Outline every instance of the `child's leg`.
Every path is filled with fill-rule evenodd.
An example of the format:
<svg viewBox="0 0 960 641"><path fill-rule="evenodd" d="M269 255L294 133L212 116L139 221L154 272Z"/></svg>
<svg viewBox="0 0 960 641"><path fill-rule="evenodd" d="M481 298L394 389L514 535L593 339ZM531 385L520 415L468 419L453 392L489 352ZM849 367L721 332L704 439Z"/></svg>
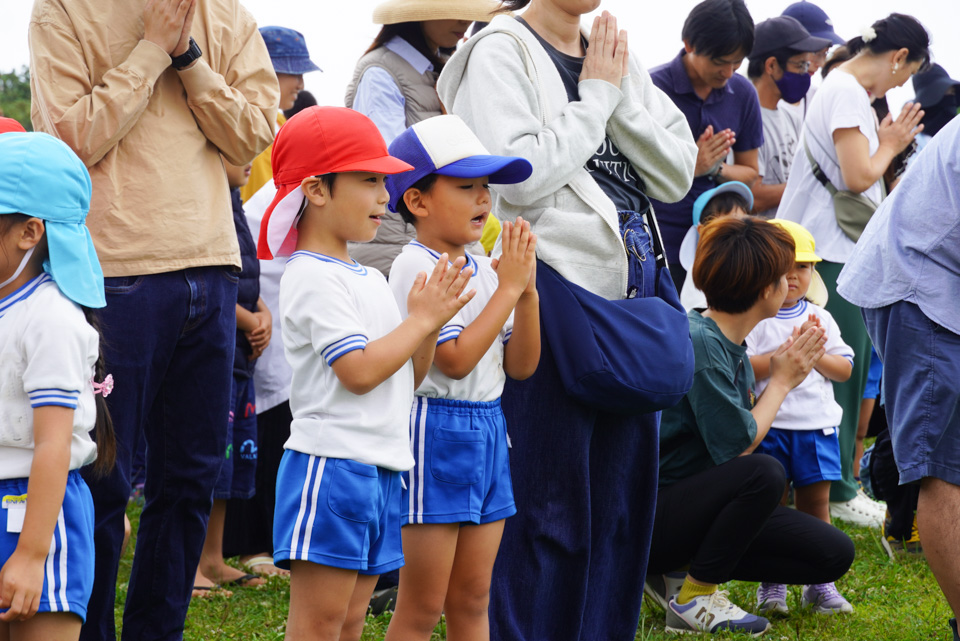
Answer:
<svg viewBox="0 0 960 641"><path fill-rule="evenodd" d="M61 613L42 612L25 621L10 623L8 627L0 623L0 640L7 641L76 641L79 637L82 623L79 617L70 613ZM8 629L8 636L4 636L3 627Z"/></svg>
<svg viewBox="0 0 960 641"><path fill-rule="evenodd" d="M340 641L359 641L363 631L372 595L380 575L359 575L348 607L347 616L340 637Z"/></svg>
<svg viewBox="0 0 960 641"><path fill-rule="evenodd" d="M797 510L815 517L827 523L831 523L829 511L829 497L831 481L820 481L806 486L794 488L795 503Z"/></svg>
<svg viewBox="0 0 960 641"><path fill-rule="evenodd" d="M212 508L198 570L204 576L212 582L220 584L228 584L232 583L241 586L254 586L264 584L264 580L260 578L250 578L244 572L226 564L223 557L223 538L226 509L226 499L215 499Z"/></svg>
<svg viewBox="0 0 960 641"><path fill-rule="evenodd" d="M285 637L286 641L338 641L347 615L349 605L357 583L358 575L357 570L347 570L305 561L291 560L290 604Z"/></svg>
<svg viewBox="0 0 960 641"><path fill-rule="evenodd" d="M402 536L405 564L400 570L400 579L396 607L386 635L387 641L417 639L429 639L442 613L456 553L458 548L458 538L463 530L457 523L451 524L416 524L403 527Z"/></svg>
<svg viewBox="0 0 960 641"><path fill-rule="evenodd" d="M458 641L470 640L488 641L490 637L488 612L492 571L499 547L505 521L501 519L490 523L461 527L444 608L446 613L448 638Z"/></svg>

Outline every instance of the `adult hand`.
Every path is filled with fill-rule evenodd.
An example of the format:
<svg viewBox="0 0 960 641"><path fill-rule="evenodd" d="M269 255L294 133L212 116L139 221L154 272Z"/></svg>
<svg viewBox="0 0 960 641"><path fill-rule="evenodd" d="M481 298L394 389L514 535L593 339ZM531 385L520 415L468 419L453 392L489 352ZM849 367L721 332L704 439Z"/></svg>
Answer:
<svg viewBox="0 0 960 641"><path fill-rule="evenodd" d="M788 390L793 389L803 381L819 360L825 353L825 346L826 338L824 330L818 327L811 327L801 333L796 327L793 331L792 336L776 350L771 357L770 370L771 384L775 381L786 386Z"/></svg>
<svg viewBox="0 0 960 641"><path fill-rule="evenodd" d="M171 56L176 57L186 53L189 48L189 42L191 35L192 25L197 6L198 0L191 0L188 12L185 18L179 41Z"/></svg>
<svg viewBox="0 0 960 641"><path fill-rule="evenodd" d="M626 75L628 67L627 34L625 30L617 31L616 18L605 10L601 16L595 17L588 41L587 50L579 80L598 79L608 82L619 89L622 77Z"/></svg>
<svg viewBox="0 0 960 641"><path fill-rule="evenodd" d="M187 50L177 51L182 35L185 21L188 14L195 5L196 0L147 0L143 13L144 27L144 40L150 41L162 48L169 55L174 56L174 52L182 53Z"/></svg>
<svg viewBox="0 0 960 641"><path fill-rule="evenodd" d="M880 146L886 146L893 150L896 155L907 149L906 148L923 129L923 125L919 123L925 114L919 103L907 103L896 120L893 120L891 114L887 115L880 124L878 132L878 138Z"/></svg>
<svg viewBox="0 0 960 641"><path fill-rule="evenodd" d="M712 125L708 126L696 141L698 152L695 168L695 177L703 176L712 173L717 164L725 158L735 141L735 134L729 128L715 134Z"/></svg>

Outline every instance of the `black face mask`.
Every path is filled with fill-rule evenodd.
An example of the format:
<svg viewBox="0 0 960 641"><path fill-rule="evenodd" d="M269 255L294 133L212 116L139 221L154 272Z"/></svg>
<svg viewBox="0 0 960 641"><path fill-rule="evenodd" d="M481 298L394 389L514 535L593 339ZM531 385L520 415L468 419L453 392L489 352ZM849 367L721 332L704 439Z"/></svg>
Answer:
<svg viewBox="0 0 960 641"><path fill-rule="evenodd" d="M946 95L938 103L925 110L925 114L922 120L924 127L923 133L933 136L937 133L953 119L958 113L958 107L960 107L960 100L957 95Z"/></svg>

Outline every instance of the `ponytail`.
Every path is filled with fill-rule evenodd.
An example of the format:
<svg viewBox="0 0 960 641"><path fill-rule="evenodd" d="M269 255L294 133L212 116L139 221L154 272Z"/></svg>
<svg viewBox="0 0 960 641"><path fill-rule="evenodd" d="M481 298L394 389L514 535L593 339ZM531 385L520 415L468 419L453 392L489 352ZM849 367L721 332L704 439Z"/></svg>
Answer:
<svg viewBox="0 0 960 641"><path fill-rule="evenodd" d="M512 11L516 12L521 10L529 4L530 0L501 0L500 4L500 8L505 10Z"/></svg>
<svg viewBox="0 0 960 641"><path fill-rule="evenodd" d="M930 61L929 46L929 35L921 23L912 16L896 13L892 13L887 17L873 23L865 33L848 41L845 46L853 57L863 51L876 55L905 48L909 51L907 58L908 62L921 62L920 72L926 69Z"/></svg>
<svg viewBox="0 0 960 641"><path fill-rule="evenodd" d="M105 394L99 393L94 395L96 406L96 420L94 432L94 439L97 444L97 458L93 466L93 472L96 477L102 477L109 473L114 467L116 458L116 442L113 424L105 398ZM96 331L99 336L98 358L94 367L94 381L103 382L107 374L105 368L103 353L103 337L100 327L99 318L95 310L81 306L87 323Z"/></svg>

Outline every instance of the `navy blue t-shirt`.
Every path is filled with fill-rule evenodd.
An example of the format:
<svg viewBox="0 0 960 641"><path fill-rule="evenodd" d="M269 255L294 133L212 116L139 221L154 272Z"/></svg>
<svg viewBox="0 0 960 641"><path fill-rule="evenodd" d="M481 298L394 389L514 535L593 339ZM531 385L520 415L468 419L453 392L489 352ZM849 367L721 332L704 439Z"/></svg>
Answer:
<svg viewBox="0 0 960 641"><path fill-rule="evenodd" d="M260 294L259 287L260 264L257 258L256 244L249 228L243 208L239 189L233 189L231 193L234 222L241 253L242 269L239 275L238 292L238 304L251 312L255 312ZM253 374L254 362L249 360L252 349L243 332L238 327L236 337L236 344L234 364L234 376L247 379Z"/></svg>
<svg viewBox="0 0 960 641"><path fill-rule="evenodd" d="M618 211L646 212L650 202L644 193L645 185L628 160L620 151L609 137L606 137L594 156L584 166L604 192L614 203ZM535 35L554 63L562 79L569 101L580 101L578 86L584 58L570 56L559 51L543 39L521 18L516 19ZM587 46L586 38L582 38L584 50Z"/></svg>
<svg viewBox="0 0 960 641"><path fill-rule="evenodd" d="M673 60L650 71L653 83L668 96L685 115L695 140L712 124L714 132L730 128L737 138L732 150L739 152L760 148L763 143L762 118L756 90L747 78L735 73L722 89L713 89L704 101L695 93L682 59L686 51L682 50ZM675 203L653 202L668 259L671 264L679 264L679 248L686 233L692 224L693 203L701 194L717 185L713 178L705 176L694 179L691 189L683 199Z"/></svg>

